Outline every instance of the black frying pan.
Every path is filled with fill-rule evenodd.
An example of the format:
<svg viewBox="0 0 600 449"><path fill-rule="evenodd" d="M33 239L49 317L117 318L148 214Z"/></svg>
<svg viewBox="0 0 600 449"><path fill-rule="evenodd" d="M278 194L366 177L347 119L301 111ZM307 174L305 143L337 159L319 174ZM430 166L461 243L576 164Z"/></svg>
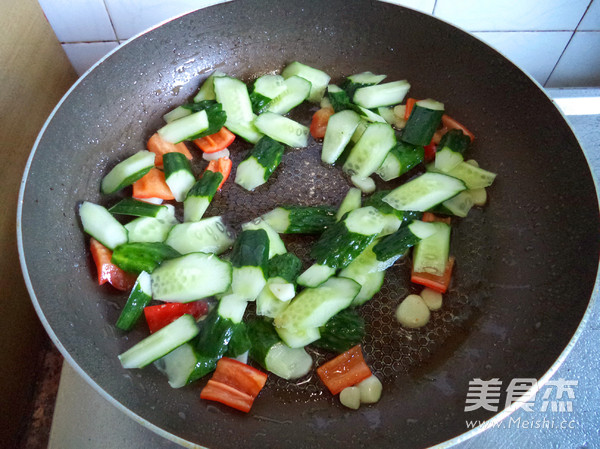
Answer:
<svg viewBox="0 0 600 449"><path fill-rule="evenodd" d="M464 419L488 419L494 414L483 410L464 413L468 381L474 378L539 378L549 371L572 337L590 300L598 262L598 205L590 171L574 135L550 100L529 77L477 39L429 16L380 2L356 1L245 0L193 12L128 42L85 76L63 100L41 133L24 177L19 214L19 242L24 271L33 301L51 337L71 364L116 405L169 438L215 447L421 447L454 438L466 431ZM190 97L210 71L218 69L245 80L279 69L295 59L325 70L338 82L343 76L366 70L388 74L390 80L409 79L413 98L431 97L445 102L448 113L468 125L477 137L471 156L498 174L486 207L455 223L451 250L458 260L454 281L443 308L423 330L401 330L392 317L395 307L410 290L407 264L400 264L388 273L382 292L362 309L370 332L364 344L367 361L385 385L381 403L355 412L342 408L313 376L293 385L272 377L248 416L198 399L203 382L174 391L153 367L138 371L124 371L116 356L147 334L142 323L127 336L113 328L126 296L96 285L86 242L75 211L82 199L108 204L116 200L99 197L99 180L116 162L143 148L148 137L162 124L161 115ZM274 179L251 196L230 183L213 206L212 213L223 213L234 227L282 202L337 203L349 185L338 169L321 166L317 144L287 153ZM308 240L287 239L289 248L305 257ZM250 146L240 143L232 150L235 163L243 157ZM308 106L296 116L306 122L313 111ZM314 354L318 363L324 354Z"/></svg>

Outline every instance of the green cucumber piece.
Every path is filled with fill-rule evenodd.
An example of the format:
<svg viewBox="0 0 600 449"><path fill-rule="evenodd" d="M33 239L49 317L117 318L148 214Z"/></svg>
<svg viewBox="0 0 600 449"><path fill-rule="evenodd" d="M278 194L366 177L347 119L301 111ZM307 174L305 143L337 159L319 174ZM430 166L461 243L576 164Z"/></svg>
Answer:
<svg viewBox="0 0 600 449"><path fill-rule="evenodd" d="M213 198L223 178L222 173L209 170L205 170L201 177L192 187L188 192L184 201L184 222L195 222L201 220L205 212Z"/></svg>
<svg viewBox="0 0 600 449"><path fill-rule="evenodd" d="M198 92L194 98L193 101L197 103L202 101L209 100L216 100L214 85L215 78L222 77L226 76L226 74L220 71L216 70L203 82Z"/></svg>
<svg viewBox="0 0 600 449"><path fill-rule="evenodd" d="M140 273L144 271L151 273L165 260L172 259L179 257L180 253L168 245L160 242L130 242L119 245L115 248L112 255L111 262L127 272Z"/></svg>
<svg viewBox="0 0 600 449"><path fill-rule="evenodd" d="M310 82L311 86L310 92L308 98L309 101L319 103L323 97L328 84L330 80L330 76L321 70L309 66L296 61L285 67L282 72L282 76L287 79L294 76L298 76L305 79Z"/></svg>
<svg viewBox="0 0 600 449"><path fill-rule="evenodd" d="M386 182L399 177L408 172L413 168L424 161L424 147L412 145L401 141L396 144L389 152L381 165L375 172Z"/></svg>
<svg viewBox="0 0 600 449"><path fill-rule="evenodd" d="M124 225L128 232L128 238L129 242L164 242L169 232L178 221L175 217L175 209L170 203L162 206L162 208L156 217L139 217Z"/></svg>
<svg viewBox="0 0 600 449"><path fill-rule="evenodd" d="M179 224L173 226L168 235L165 243L173 248L182 254L187 254L197 252L220 254L231 248L235 239L233 232L228 228L220 216L216 216L203 219L199 221Z"/></svg>
<svg viewBox="0 0 600 449"><path fill-rule="evenodd" d="M97 240L103 245L109 249L113 249L119 245L126 243L128 240L128 233L126 228L116 220L114 216L104 207L87 201L84 201L79 208L79 213L83 228L85 232Z"/></svg>
<svg viewBox="0 0 600 449"><path fill-rule="evenodd" d="M311 90L311 83L307 80L298 76L292 76L285 80L285 90L272 100L267 107L267 111L278 114L283 115L287 113L300 104L309 97Z"/></svg>
<svg viewBox="0 0 600 449"><path fill-rule="evenodd" d="M281 278L290 283L295 283L298 276L302 268L302 263L296 255L292 253L287 252L283 254L277 255L268 260L267 270L269 278Z"/></svg>
<svg viewBox="0 0 600 449"><path fill-rule="evenodd" d="M465 162L462 162L455 167L447 172L448 175L463 181L468 189L475 189L489 187L495 181L496 174Z"/></svg>
<svg viewBox="0 0 600 449"><path fill-rule="evenodd" d="M346 218L326 230L312 248L311 255L318 264L326 265L332 268L343 268L347 265L366 248L383 229L384 222L380 213L374 208L369 206L354 210L349 213Z"/></svg>
<svg viewBox="0 0 600 449"><path fill-rule="evenodd" d="M308 373L312 367L312 359L304 348L291 348L282 342L271 322L263 319L264 320L253 320L248 325L248 332L252 345L249 356L266 369L274 374L287 380L296 379L302 377Z"/></svg>
<svg viewBox="0 0 600 449"><path fill-rule="evenodd" d="M167 354L192 339L198 334L199 330L194 317L186 314L154 333L139 342L128 350L118 356L124 369L142 368Z"/></svg>
<svg viewBox="0 0 600 449"><path fill-rule="evenodd" d="M347 308L360 290L360 285L351 279L344 278L332 277L318 287L305 289L301 292L293 299L288 307L276 317L274 323L277 328L282 328L290 330L301 330L305 331L323 326L330 318L341 310Z"/></svg>
<svg viewBox="0 0 600 449"><path fill-rule="evenodd" d="M276 232L286 234L320 234L328 227L335 223L335 215L336 209L330 206L283 206L275 208L271 211L266 213L262 217Z"/></svg>
<svg viewBox="0 0 600 449"><path fill-rule="evenodd" d="M255 116L253 112L252 105L248 92L247 86L241 81L231 77L223 76L214 79L214 87L216 99L222 106L227 115L227 119L225 125L229 130L250 142L255 143L262 137L261 133L256 129L253 123Z"/></svg>
<svg viewBox="0 0 600 449"><path fill-rule="evenodd" d="M140 217L157 217L161 211L167 210L165 205L158 205L149 203L131 198L125 198L120 201L108 209L109 212L116 215L126 215Z"/></svg>
<svg viewBox="0 0 600 449"><path fill-rule="evenodd" d="M116 327L122 330L127 331L131 329L137 322L143 313L144 308L149 304L152 299L151 280L150 274L144 271L142 271L138 276L126 303L116 323Z"/></svg>
<svg viewBox="0 0 600 449"><path fill-rule="evenodd" d="M255 119L254 124L259 131L275 140L291 147L300 148L306 147L308 143L309 128L291 119L272 112L267 112L262 114Z"/></svg>
<svg viewBox="0 0 600 449"><path fill-rule="evenodd" d="M102 179L101 190L102 194L110 194L116 192L121 189L132 184L136 181L144 176L150 169L154 167L155 153L146 150L142 150L131 156L119 163Z"/></svg>
<svg viewBox="0 0 600 449"><path fill-rule="evenodd" d="M340 221L346 214L352 211L361 207L362 197L362 191L357 188L350 188L341 203L336 213L336 221Z"/></svg>
<svg viewBox="0 0 600 449"><path fill-rule="evenodd" d="M252 191L257 187L267 182L270 177L281 161L285 148L282 144L267 136L262 137L251 151L250 156L240 163L237 169L235 183L241 186L247 190Z"/></svg>
<svg viewBox="0 0 600 449"><path fill-rule="evenodd" d="M466 189L464 183L456 178L439 173L427 172L400 186L395 189L382 199L397 210L419 211L425 211L446 200Z"/></svg>
<svg viewBox="0 0 600 449"><path fill-rule="evenodd" d="M416 220L406 226L401 226L395 233L385 236L374 245L373 250L378 261L386 261L395 258L394 260L404 255L412 247L424 238L428 237L438 231L435 225Z"/></svg>
<svg viewBox="0 0 600 449"><path fill-rule="evenodd" d="M442 115L444 114L444 104L427 98L426 100L417 101L410 115L403 132L401 139L406 142L411 144L424 146L429 144L436 130L441 122Z"/></svg>
<svg viewBox="0 0 600 449"><path fill-rule="evenodd" d="M438 228L436 232L428 237L423 239L415 246L413 254L413 272L423 272L438 276L442 276L444 274L448 260L450 243L451 228L448 224L441 222L433 222L432 224Z"/></svg>
<svg viewBox="0 0 600 449"><path fill-rule="evenodd" d="M164 261L152 274L152 288L154 299L169 302L189 302L212 296L227 291L231 284L231 264L221 260L215 255L202 253L191 253L181 257Z"/></svg>
<svg viewBox="0 0 600 449"><path fill-rule="evenodd" d="M283 241L277 232L270 226L268 222L261 217L258 217L250 222L242 224L242 230L256 230L261 229L266 231L269 241L269 259L277 255L286 253L287 250Z"/></svg>
<svg viewBox="0 0 600 449"><path fill-rule="evenodd" d="M355 92L353 98L353 102L360 106L368 109L372 109L385 106L395 105L401 103L410 88L410 84L406 80L402 80L358 88Z"/></svg>
<svg viewBox="0 0 600 449"><path fill-rule="evenodd" d="M343 170L350 175L358 175L359 177L366 178L376 171L384 160L387 154L396 143L395 133L392 127L386 123L371 123L351 150L347 159L343 166Z"/></svg>
<svg viewBox="0 0 600 449"><path fill-rule="evenodd" d="M163 162L166 182L177 201L181 202L185 200L186 196L195 183L196 181L192 171L191 164L185 155L177 152L163 154Z"/></svg>
<svg viewBox="0 0 600 449"><path fill-rule="evenodd" d="M330 278L336 273L336 269L323 264L319 264L315 263L302 273L298 276L297 281L298 284L305 287L316 287L320 285Z"/></svg>
<svg viewBox="0 0 600 449"><path fill-rule="evenodd" d="M365 334L365 320L354 310L348 309L344 309L327 321L320 329L321 338L316 341L312 345L326 350L338 353L344 352L358 344L360 344Z"/></svg>
<svg viewBox="0 0 600 449"><path fill-rule="evenodd" d="M332 164L336 162L350 141L361 120L360 116L355 112L351 110L343 110L333 114L329 119L324 137L321 156L322 161L328 164Z"/></svg>
<svg viewBox="0 0 600 449"><path fill-rule="evenodd" d="M202 110L169 122L157 131L163 140L176 144L185 140L191 140L197 135L205 131L209 128L209 119L206 111Z"/></svg>

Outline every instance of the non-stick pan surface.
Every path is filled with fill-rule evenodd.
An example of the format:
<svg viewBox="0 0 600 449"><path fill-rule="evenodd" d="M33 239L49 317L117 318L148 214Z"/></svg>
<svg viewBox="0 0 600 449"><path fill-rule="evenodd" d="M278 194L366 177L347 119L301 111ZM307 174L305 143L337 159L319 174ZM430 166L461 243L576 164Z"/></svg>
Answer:
<svg viewBox="0 0 600 449"><path fill-rule="evenodd" d="M591 174L574 135L552 103L532 80L500 55L466 33L423 14L379 2L357 1L244 0L201 10L176 19L129 42L88 73L64 99L41 134L25 174L19 219L20 247L25 275L39 315L60 350L97 388L132 415L171 438L217 448L250 447L420 447L448 440L465 432L465 419L486 419L494 414L483 410L464 413L468 380L498 378L506 383L515 378L540 378L550 369L572 337L588 305L598 265L598 206ZM161 125L163 113L187 100L211 71L217 69L246 80L279 69L295 59L327 71L337 83L346 75L367 70L387 74L389 80L409 79L413 98L431 97L444 102L448 113L466 123L477 137L471 156L498 175L487 206L454 223L451 251L458 259L454 281L443 308L424 329L408 331L397 326L393 309L410 290L407 263L390 269L381 293L362 309L370 333L364 344L366 359L385 385L381 403L354 411L342 408L313 376L291 384L272 377L248 416L198 399L203 382L174 391L157 370L125 371L116 356L147 334L142 323L128 335L113 327L126 296L97 285L76 210L83 199L108 204L117 199L99 196L99 179L118 161L145 147L146 140ZM225 215L234 228L281 203L337 204L349 185L339 169L324 167L319 160L319 145L311 141L309 149L288 151L274 179L251 195L230 182L208 212ZM305 258L309 239L286 239L289 248ZM250 146L240 143L232 149L234 163L244 158ZM306 123L314 109L307 107L295 116Z"/></svg>

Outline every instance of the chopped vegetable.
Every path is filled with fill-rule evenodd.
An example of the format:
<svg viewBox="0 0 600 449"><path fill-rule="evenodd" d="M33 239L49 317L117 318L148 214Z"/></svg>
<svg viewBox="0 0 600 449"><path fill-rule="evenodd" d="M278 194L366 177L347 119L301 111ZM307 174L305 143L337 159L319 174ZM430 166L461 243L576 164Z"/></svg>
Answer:
<svg viewBox="0 0 600 449"><path fill-rule="evenodd" d="M450 283L455 259L454 257L450 257L447 262L445 271L441 276L425 272L418 272L412 271L411 278L411 282L425 286L442 293L446 292Z"/></svg>
<svg viewBox="0 0 600 449"><path fill-rule="evenodd" d="M330 118L335 112L332 107L325 107L327 108L322 108L316 111L312 118L310 129L310 133L314 139L320 138L324 138L328 123Z"/></svg>
<svg viewBox="0 0 600 449"><path fill-rule="evenodd" d="M421 327L428 323L430 316L430 311L429 309L423 300L419 295L411 294L406 297L399 305L396 310L396 317L402 326L409 328L416 328Z"/></svg>
<svg viewBox="0 0 600 449"><path fill-rule="evenodd" d="M159 198L165 200L174 200L175 198L165 180L165 176L164 172L156 168L152 168L140 179L133 183L133 197L141 199L148 198Z"/></svg>
<svg viewBox="0 0 600 449"><path fill-rule="evenodd" d="M90 250L97 269L98 280L98 284L102 285L107 282L117 289L123 291L127 291L133 288L136 280L136 276L123 270L111 262L112 252L94 238L90 238Z"/></svg>
<svg viewBox="0 0 600 449"><path fill-rule="evenodd" d="M361 397L360 388L353 386L344 388L340 393L339 397L341 404L350 409L357 410L360 406L361 401Z"/></svg>
<svg viewBox="0 0 600 449"><path fill-rule="evenodd" d="M440 309L442 307L442 303L443 299L442 294L438 291L426 287L421 291L420 295L427 306L431 311L435 311Z"/></svg>
<svg viewBox="0 0 600 449"><path fill-rule="evenodd" d="M212 377L202 391L200 397L204 399L219 402L228 406L244 412L249 412L254 401L260 392L266 382L267 378L266 374L241 362L226 357L222 357L217 363L216 369Z"/></svg>
<svg viewBox="0 0 600 449"><path fill-rule="evenodd" d="M223 185L229 176L230 175L233 163L232 163L231 159L227 158L218 158L220 159L210 161L206 169L207 171L211 171L216 173L220 173L224 177L219 184L217 190L220 191Z"/></svg>
<svg viewBox="0 0 600 449"><path fill-rule="evenodd" d="M102 194L108 194L116 192L121 189L132 184L136 181L144 176L150 169L154 167L155 161L155 155L151 152L142 150L119 163L102 179L101 190Z"/></svg>
<svg viewBox="0 0 600 449"><path fill-rule="evenodd" d="M372 404L378 402L381 397L383 387L381 382L375 375L371 375L371 376L361 382L357 386L360 391L360 402L366 404Z"/></svg>
<svg viewBox="0 0 600 449"><path fill-rule="evenodd" d="M218 132L198 139L195 139L194 142L203 152L208 153L214 153L223 150L233 143L235 139L235 135L225 127L222 127Z"/></svg>
<svg viewBox="0 0 600 449"><path fill-rule="evenodd" d="M116 324L116 327L123 330L130 330L136 323L142 314L145 307L152 299L151 290L151 282L150 275L146 272L142 271L138 277L135 284L132 289L128 299L122 311Z"/></svg>
<svg viewBox="0 0 600 449"><path fill-rule="evenodd" d="M449 130L454 129L459 129L465 134L473 141L475 137L473 133L472 133L463 125L456 120L444 113L441 120L444 127Z"/></svg>
<svg viewBox="0 0 600 449"><path fill-rule="evenodd" d="M165 140L157 132L150 137L147 143L147 149L156 154L155 163L155 167L162 167L163 163L163 155L170 152L178 152L186 156L190 161L193 157L184 142L174 144Z"/></svg>
<svg viewBox="0 0 600 449"><path fill-rule="evenodd" d="M404 115L404 120L407 122L417 101L416 99L412 98L407 98Z"/></svg>
<svg viewBox="0 0 600 449"><path fill-rule="evenodd" d="M355 385L372 375L371 371L364 360L361 346L357 345L322 365L317 369L317 373L322 381L334 396L344 389Z"/></svg>
<svg viewBox="0 0 600 449"><path fill-rule="evenodd" d="M181 303L177 303L175 302L152 306L148 306L143 309L143 312L151 334L154 333L172 322L184 314L192 315L197 320L208 313L208 305L206 301L193 301L195 302Z"/></svg>

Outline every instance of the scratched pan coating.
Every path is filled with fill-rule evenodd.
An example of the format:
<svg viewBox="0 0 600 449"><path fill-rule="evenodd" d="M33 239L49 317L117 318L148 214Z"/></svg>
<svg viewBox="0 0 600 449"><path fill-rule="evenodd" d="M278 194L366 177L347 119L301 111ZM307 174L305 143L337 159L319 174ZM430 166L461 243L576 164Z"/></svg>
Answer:
<svg viewBox="0 0 600 449"><path fill-rule="evenodd" d="M129 42L88 73L66 97L44 129L25 174L19 237L26 280L40 317L57 346L94 387L135 418L169 438L214 448L257 447L421 447L452 439L465 431L464 419L486 419L494 414L486 411L463 412L469 379L539 378L549 370L571 339L589 303L598 262L598 207L591 173L572 131L539 87L507 60L476 39L447 24L417 12L382 3L363 1L244 0L212 7L178 18ZM351 411L342 407L312 375L293 384L271 377L248 416L198 399L203 382L174 391L153 367L138 371L123 371L116 356L146 335L143 323L126 336L113 327L126 298L107 287L98 287L76 211L81 200L112 203L117 197L103 198L98 194L100 178L117 162L143 148L147 139L162 124L161 115L190 98L212 70L218 69L247 81L259 75L274 72L295 59L324 70L338 83L343 76L367 70L387 74L389 80L408 79L412 85L410 96L444 101L448 113L467 124L477 137L470 155L499 176L489 192L489 204L454 223L451 250L457 261L454 279L441 311L433 313L431 322L421 330L404 330L395 323L394 310L403 297L410 292L408 263L402 262L388 271L382 291L361 309L369 330L363 346L367 362L385 384L380 404ZM270 183L249 194L230 181L208 211L224 215L234 228L279 204L338 204L350 185L338 168L321 165L318 144L312 141L307 149L290 149ZM306 267L310 238L285 238L289 248L303 258ZM238 142L231 150L236 164L248 153L249 145ZM315 107L306 105L294 117L307 124ZM314 353L318 364L325 355Z"/></svg>

